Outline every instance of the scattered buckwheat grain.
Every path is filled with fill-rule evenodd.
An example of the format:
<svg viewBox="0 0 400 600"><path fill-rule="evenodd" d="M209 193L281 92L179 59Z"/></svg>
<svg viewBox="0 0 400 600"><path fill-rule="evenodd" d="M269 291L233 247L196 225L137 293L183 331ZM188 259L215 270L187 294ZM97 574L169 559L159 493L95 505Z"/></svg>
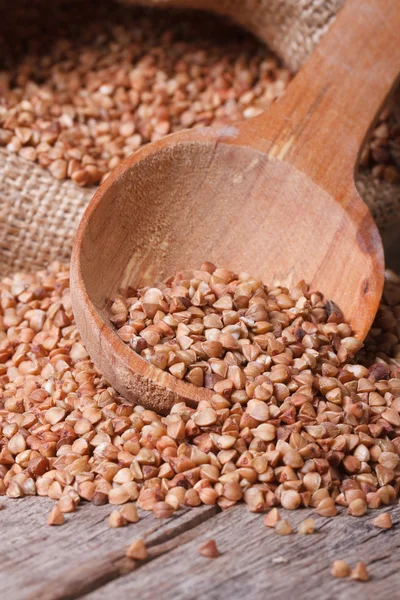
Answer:
<svg viewBox="0 0 400 600"><path fill-rule="evenodd" d="M363 499L359 498L354 500L350 503L350 504L348 508L348 514L354 516L358 517L362 516L366 513L367 509L367 505L366 503Z"/></svg>
<svg viewBox="0 0 400 600"><path fill-rule="evenodd" d="M274 564L288 564L289 562L289 561L286 557L280 556L276 556L278 557L273 557L271 558L271 562Z"/></svg>
<svg viewBox="0 0 400 600"><path fill-rule="evenodd" d="M203 556L207 558L216 558L221 555L217 547L215 540L211 539L212 540L209 540L199 547L198 552Z"/></svg>
<svg viewBox="0 0 400 600"><path fill-rule="evenodd" d="M345 578L349 576L351 571L350 567L346 561L342 560L335 560L332 564L331 569L331 573L334 577L341 578Z"/></svg>
<svg viewBox="0 0 400 600"><path fill-rule="evenodd" d="M135 523L139 521L139 518L136 506L131 503L130 503L123 505L119 512L122 517L128 522L131 523Z"/></svg>
<svg viewBox="0 0 400 600"><path fill-rule="evenodd" d="M47 520L47 524L50 525L60 525L64 524L65 521L64 516L59 507L57 505L52 508L52 509L49 514Z"/></svg>
<svg viewBox="0 0 400 600"><path fill-rule="evenodd" d="M350 577L354 580L362 581L364 582L369 580L370 579L368 571L365 564L362 562L358 562L357 564L351 572L351 573Z"/></svg>
<svg viewBox="0 0 400 600"><path fill-rule="evenodd" d="M280 519L280 517L278 509L274 507L265 515L264 520L264 526L274 528L276 524Z"/></svg>
<svg viewBox="0 0 400 600"><path fill-rule="evenodd" d="M275 533L276 533L283 536L288 535L292 533L292 529L290 523L286 520L280 520L276 522L274 529Z"/></svg>
<svg viewBox="0 0 400 600"><path fill-rule="evenodd" d="M298 525L298 531L300 534L307 535L313 534L315 531L315 523L314 519L310 518L307 518Z"/></svg>
<svg viewBox="0 0 400 600"><path fill-rule="evenodd" d="M153 514L155 518L169 518L173 515L174 511L174 509L172 506L165 502L161 501L156 503L153 508Z"/></svg>
<svg viewBox="0 0 400 600"><path fill-rule="evenodd" d="M143 540L139 538L133 541L128 548L126 552L126 557L136 560L145 560L148 556L147 549Z"/></svg>
<svg viewBox="0 0 400 600"><path fill-rule="evenodd" d="M127 520L121 513L121 512L115 510L110 513L108 520L108 526L111 528L118 528L126 525L128 521Z"/></svg>
<svg viewBox="0 0 400 600"><path fill-rule="evenodd" d="M320 515L326 517L332 517L337 515L337 510L335 501L332 497L327 496L320 501L317 505L315 511Z"/></svg>
<svg viewBox="0 0 400 600"><path fill-rule="evenodd" d="M67 495L63 495L60 499L57 504L57 505L59 509L62 513L70 513L75 511L76 510L76 506L74 501L72 497Z"/></svg>
<svg viewBox="0 0 400 600"><path fill-rule="evenodd" d="M392 527L392 519L390 514L385 512L377 516L372 522L374 526L383 529L391 529Z"/></svg>

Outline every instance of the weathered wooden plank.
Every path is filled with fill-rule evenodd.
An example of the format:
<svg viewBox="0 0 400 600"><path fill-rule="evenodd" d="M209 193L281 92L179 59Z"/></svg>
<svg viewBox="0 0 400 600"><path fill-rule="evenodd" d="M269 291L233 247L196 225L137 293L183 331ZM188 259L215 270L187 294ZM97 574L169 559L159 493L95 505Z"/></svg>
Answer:
<svg viewBox="0 0 400 600"><path fill-rule="evenodd" d="M372 527L371 520L377 513L358 519L344 515L333 519L316 518L319 532L312 536L293 535L286 537L278 536L263 526L262 516L250 513L241 506L213 517L215 510L207 507L184 512L170 521L157 521L148 513L141 513L142 519L138 524L110 531L105 523L111 507L84 506L76 513L67 517L68 523L61 527L51 529L44 522L52 503L46 499L29 498L18 501L6 501L6 508L0 514L2 536L0 552L0 586L6 599L55 600L84 596L85 600L101 600L135 593L135 597L145 600L161 595L164 599L187 600L194 598L218 599L226 595L232 600L245 595L255 600L259 598L276 598L296 591L297 598L336 598L346 600L362 593L365 599L381 593L397 594L397 567L396 554L400 546L396 528L385 532ZM372 579L368 584L333 579L329 573L330 563L337 558L344 558L354 565L357 560L363 560L368 564ZM132 539L144 535L150 548L149 563L135 565L124 556L126 547ZM209 537L215 538L223 555L212 562L198 555L198 546ZM308 515L309 511L285 513L294 527ZM400 523L400 506L395 506L391 511L395 525Z"/></svg>
<svg viewBox="0 0 400 600"><path fill-rule="evenodd" d="M243 507L237 507L221 514L191 530L189 538L183 539L175 549L139 567L134 571L84 596L85 600L108 600L112 598L131 598L133 594L141 600L154 600L157 596L167 600L218 600L225 598L236 600L243 598L270 600L296 596L298 600L347 600L389 597L398 597L400 580L397 557L400 546L400 538L396 529L400 522L400 506L391 507L394 528L385 532L372 526L371 521L379 512L374 512L362 518L354 518L344 514L328 520L315 516L319 532L309 536L294 534L286 537L280 536L263 526L262 516L250 513ZM360 560L367 564L371 577L369 583L335 579L330 574L331 563L338 558L346 559L353 567ZM222 554L219 558L212 560L199 556L198 547L209 538L215 539ZM311 515L311 511L296 511L285 514L294 527L306 517Z"/></svg>
<svg viewBox="0 0 400 600"><path fill-rule="evenodd" d="M45 600L72 599L119 576L123 572L133 568L133 562L125 558L125 551L130 542L137 537L144 537L149 545L156 545L159 553L163 543L169 543L178 536L214 515L217 510L213 507L204 507L195 510L185 509L169 520L157 520L149 512L139 511L141 519L138 523L115 529L108 529L107 518L113 508L109 505L97 507L89 504L83 505L74 513L66 515L66 524L58 527L49 527L46 523L46 517L54 503L46 498L26 498L19 500L1 499L6 508L0 511L0 583L1 597L10 600L40 599Z"/></svg>

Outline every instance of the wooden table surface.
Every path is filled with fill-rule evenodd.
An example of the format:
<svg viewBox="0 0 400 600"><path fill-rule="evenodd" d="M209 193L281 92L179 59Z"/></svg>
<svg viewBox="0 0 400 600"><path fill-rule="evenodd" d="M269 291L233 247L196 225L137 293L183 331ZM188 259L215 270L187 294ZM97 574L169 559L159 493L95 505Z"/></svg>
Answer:
<svg viewBox="0 0 400 600"><path fill-rule="evenodd" d="M118 598L153 600L159 597L165 600L275 599L296 596L298 600L340 600L398 598L400 580L397 552L400 548L400 504L369 513L361 518L348 516L345 510L335 518L321 518L311 510L279 511L291 522L293 529L307 516L313 515L317 524L316 534L305 536L295 533L282 537L263 525L263 515L250 513L245 506L238 506L224 512L208 507L183 510L171 519L157 520L149 513L140 511L140 522L117 529L108 529L107 518L112 506L96 507L87 503L80 506L77 512L67 515L64 526L51 527L46 524L46 517L54 502L46 498L26 498L17 500L4 499L0 517L0 597L9 600L66 600L80 598L87 600L111 600ZM357 561L365 561L372 579L367 583L332 578L329 568L334 559L345 559L353 567ZM146 562L136 563L125 557L126 547L137 537L144 537L150 553ZM215 559L207 559L198 553L199 546L211 537L216 540L221 556ZM376 529L371 522L376 515L390 509L394 525L391 530Z"/></svg>

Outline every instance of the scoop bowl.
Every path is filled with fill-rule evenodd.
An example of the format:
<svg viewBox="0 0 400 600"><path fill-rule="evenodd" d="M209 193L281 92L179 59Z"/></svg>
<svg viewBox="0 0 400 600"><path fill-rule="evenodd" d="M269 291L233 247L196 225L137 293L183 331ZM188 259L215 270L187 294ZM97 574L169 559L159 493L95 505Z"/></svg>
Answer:
<svg viewBox="0 0 400 600"><path fill-rule="evenodd" d="M119 338L110 321L107 310L110 298L129 285L135 288L152 284L182 269L197 268L205 260L238 272L245 271L263 280L268 286L277 283L290 287L302 279L339 305L357 336L363 339L369 330L378 307L383 287L384 260L380 236L368 209L359 196L354 183L354 172L360 147L376 114L390 91L400 70L400 57L388 51L400 27L400 16L393 0L367 0L369 11L359 11L359 2L348 0L337 20L304 68L290 84L285 95L262 115L246 122L215 129L201 128L177 133L145 147L124 161L102 184L88 206L77 233L71 264L71 293L76 322L92 359L109 381L125 398L162 413L182 399L194 407L201 399L209 399L212 392L177 379L152 365L136 354ZM389 25L385 31L376 26L377 17L383 15ZM353 70L349 78L349 63Z"/></svg>

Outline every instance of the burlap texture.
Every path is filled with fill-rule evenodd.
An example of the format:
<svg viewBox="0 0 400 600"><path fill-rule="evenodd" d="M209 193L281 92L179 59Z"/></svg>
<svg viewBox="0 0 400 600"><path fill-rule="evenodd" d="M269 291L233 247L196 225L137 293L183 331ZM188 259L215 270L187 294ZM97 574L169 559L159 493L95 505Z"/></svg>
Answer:
<svg viewBox="0 0 400 600"><path fill-rule="evenodd" d="M34 163L23 159L1 148L0 153L0 274L6 274L13 271L41 267L51 260L68 260L71 250L76 229L85 208L93 193L93 189L81 189L71 181L60 182L53 178L50 173Z"/></svg>
<svg viewBox="0 0 400 600"><path fill-rule="evenodd" d="M0 148L0 274L35 267L39 267L54 259L68 259L76 229L84 209L93 194L94 189L81 189L70 181L60 182L52 178L49 172ZM202 8L229 16L267 42L292 70L298 69L329 26L344 0L120 0L126 3L166 7L175 6L182 8ZM358 175L357 182L361 195L370 207L387 245L392 244L400 228L400 186L377 181L370 175Z"/></svg>
<svg viewBox="0 0 400 600"><path fill-rule="evenodd" d="M340 8L344 4L344 0L118 0L124 4L132 4L165 8L170 7L202 9L229 17L265 41L268 45L285 63L293 71L297 71L326 31Z"/></svg>

